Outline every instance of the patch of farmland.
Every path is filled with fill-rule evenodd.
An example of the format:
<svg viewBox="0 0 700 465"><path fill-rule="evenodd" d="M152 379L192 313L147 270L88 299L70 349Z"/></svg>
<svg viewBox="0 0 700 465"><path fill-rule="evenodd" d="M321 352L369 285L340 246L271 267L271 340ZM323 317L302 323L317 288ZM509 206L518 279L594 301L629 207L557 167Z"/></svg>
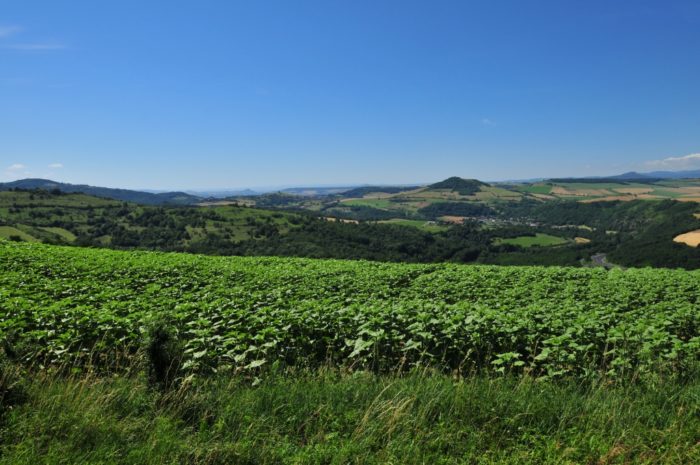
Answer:
<svg viewBox="0 0 700 465"><path fill-rule="evenodd" d="M0 241L0 339L10 342L24 361L49 365L113 363L116 357L140 352L148 327L162 321L176 334L183 351L183 370L193 373L257 374L270 365L309 367L335 365L351 370L361 369L388 372L428 365L450 373L522 373L545 378L594 376L601 373L611 378L633 373L637 378L665 371L682 373L698 360L700 273L666 269L612 270L578 268L395 264L373 262L262 257L214 257L176 253L128 252Z"/></svg>
<svg viewBox="0 0 700 465"><path fill-rule="evenodd" d="M550 246L561 245L567 243L567 240L563 238L542 233L537 233L533 236L521 236L513 238L498 238L493 242L496 244L505 244L514 245L526 248L536 246Z"/></svg>
<svg viewBox="0 0 700 465"><path fill-rule="evenodd" d="M584 203L604 202L613 201L623 201L644 200L648 200L659 199L660 197L654 195L646 194L640 194L638 195L613 195L601 197L579 200L579 202Z"/></svg>
<svg viewBox="0 0 700 465"><path fill-rule="evenodd" d="M475 193L475 198L482 201L495 200L504 200L508 201L519 200L522 198L522 194L502 188L490 186L488 187L482 187L482 191Z"/></svg>
<svg viewBox="0 0 700 465"><path fill-rule="evenodd" d="M361 206L366 206L374 208L383 209L391 209L393 205L389 200L385 199L371 199L359 198L357 199L345 199L341 200L341 204Z"/></svg>
<svg viewBox="0 0 700 465"><path fill-rule="evenodd" d="M445 215L447 216L442 216L439 218L440 220L448 223L457 224L463 224L466 219L466 217L461 216Z"/></svg>
<svg viewBox="0 0 700 465"><path fill-rule="evenodd" d="M433 221L417 220L394 218L396 219L392 219L379 221L379 223L386 224L392 224L405 226L417 228L429 232L438 232L446 230L448 226L437 224Z"/></svg>
<svg viewBox="0 0 700 465"><path fill-rule="evenodd" d="M682 243L692 247L698 247L700 244L700 230L697 230L682 234L675 237L673 241L678 243Z"/></svg>
<svg viewBox="0 0 700 465"><path fill-rule="evenodd" d="M35 242L38 240L29 234L17 228L10 226L0 226L0 238L8 239L14 237L19 237L21 240L29 242Z"/></svg>
<svg viewBox="0 0 700 465"><path fill-rule="evenodd" d="M557 198L556 196L545 194L534 193L529 195L536 198L540 200L556 200Z"/></svg>
<svg viewBox="0 0 700 465"><path fill-rule="evenodd" d="M473 195L463 195L456 191L449 189L428 189L415 194L417 195L405 196L405 197L412 200L417 198L418 199L426 199L449 200L473 200L477 197Z"/></svg>
<svg viewBox="0 0 700 465"><path fill-rule="evenodd" d="M566 196L581 196L585 197L594 196L608 196L614 193L606 189L578 188L570 188L562 186L553 186L551 190L551 194Z"/></svg>
<svg viewBox="0 0 700 465"><path fill-rule="evenodd" d="M518 190L532 194L548 194L552 191L552 186L548 184L532 184L530 185L523 185L517 186Z"/></svg>
<svg viewBox="0 0 700 465"><path fill-rule="evenodd" d="M57 227L42 227L41 229L46 231L57 235L69 242L75 242L76 238L75 234L63 228Z"/></svg>
<svg viewBox="0 0 700 465"><path fill-rule="evenodd" d="M618 188L612 189L616 192L623 194L629 194L633 195L646 194L653 192L654 189L650 187L625 187L623 188Z"/></svg>
<svg viewBox="0 0 700 465"><path fill-rule="evenodd" d="M699 195L700 195L700 186L687 186L683 187L679 187L678 190L679 191L684 194Z"/></svg>

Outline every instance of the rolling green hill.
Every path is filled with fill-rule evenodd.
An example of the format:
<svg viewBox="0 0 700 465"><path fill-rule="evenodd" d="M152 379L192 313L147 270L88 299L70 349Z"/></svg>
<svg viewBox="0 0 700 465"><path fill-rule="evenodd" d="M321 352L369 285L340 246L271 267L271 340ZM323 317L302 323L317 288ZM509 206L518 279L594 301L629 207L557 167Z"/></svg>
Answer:
<svg viewBox="0 0 700 465"><path fill-rule="evenodd" d="M193 252L220 255L266 255L361 259L414 262L466 262L584 266L593 264L591 256L604 252L617 265L700 268L700 249L673 242L676 236L700 228L698 205L692 202L662 201L601 202L541 201L527 198L487 202L474 200L428 202L423 206L412 204L418 195L443 194L445 190L424 189L393 194L390 198L364 198L338 204L360 213L367 211L368 220L345 220L332 209L303 210L265 209L218 203L206 206L147 206L105 199L82 194L65 194L58 191L0 191L0 236L11 240L114 248ZM551 237L547 247L527 247L538 237ZM397 205L415 209L413 213L397 210ZM392 196L406 196L400 202ZM376 211L386 214L377 219Z"/></svg>
<svg viewBox="0 0 700 465"><path fill-rule="evenodd" d="M182 192L152 193L125 189L119 189L62 183L44 179L25 179L16 181L4 183L0 183L0 191L4 191L16 189L29 190L41 189L42 190L56 190L68 193L81 193L98 197L147 205L190 205L202 201L200 197L195 196Z"/></svg>
<svg viewBox="0 0 700 465"><path fill-rule="evenodd" d="M480 191L482 186L489 186L487 184L475 179L466 179L458 177L451 177L428 186L429 189L440 190L445 189L453 191L465 196L472 195Z"/></svg>
<svg viewBox="0 0 700 465"><path fill-rule="evenodd" d="M304 219L292 213L246 208L232 205L207 208L199 207L163 207L147 206L107 199L80 193L62 193L58 191L0 191L0 225L5 225L0 231L0 237L60 244L74 244L118 247L139 247L166 250L180 250L205 251L211 247L211 243L223 241L233 243L258 238L273 233L284 233Z"/></svg>

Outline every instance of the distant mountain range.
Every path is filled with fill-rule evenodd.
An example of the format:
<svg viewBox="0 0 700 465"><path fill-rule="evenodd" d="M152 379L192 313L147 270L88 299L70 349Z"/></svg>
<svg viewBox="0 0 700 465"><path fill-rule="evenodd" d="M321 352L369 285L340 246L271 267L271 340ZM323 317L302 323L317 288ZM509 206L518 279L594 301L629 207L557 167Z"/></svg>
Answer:
<svg viewBox="0 0 700 465"><path fill-rule="evenodd" d="M124 189L98 187L87 185L80 185L56 182L51 180L41 179L23 179L5 183L0 183L0 191L14 189L23 189L30 190L35 189L52 190L57 189L63 192L72 193L82 193L99 197L137 203L147 205L188 205L196 203L203 199L183 192L176 192L154 193Z"/></svg>
<svg viewBox="0 0 700 465"><path fill-rule="evenodd" d="M599 181L604 180L612 180L625 181L642 180L649 181L669 179L696 179L700 178L700 170L688 170L684 171L657 171L641 173L640 172L632 171L617 175L607 176L590 176L579 178L565 178L572 180L578 179L581 180L595 180ZM554 178L552 179L545 179L551 181L559 179L558 178Z"/></svg>
<svg viewBox="0 0 700 465"><path fill-rule="evenodd" d="M254 196L261 195L263 192L253 190L249 189L242 189L238 190L215 190L197 191L189 190L184 192L197 197L204 198L222 198L233 197Z"/></svg>
<svg viewBox="0 0 700 465"><path fill-rule="evenodd" d="M175 192L142 191L92 186L83 184L70 184L44 179L30 178L0 184L0 191L14 189L31 189L58 190L69 193L82 193L94 196L147 205L194 205L204 200L263 195L271 191L260 192L249 189ZM396 193L416 189L425 186L411 185L393 185L375 186L364 185L329 187L294 187L274 191L283 194L302 196L326 196L342 194L344 196L359 197L368 192L377 192ZM629 181L651 182L666 179L700 179L700 170L688 170L684 171L657 171L641 173L633 171L611 176L593 176L578 178L539 178L537 180L557 182L582 182ZM466 195L479 191L481 187L490 185L477 180L452 177L426 187L436 189L450 189ZM511 183L527 183L535 180L519 180Z"/></svg>
<svg viewBox="0 0 700 465"><path fill-rule="evenodd" d="M657 171L641 173L637 172L628 172L614 177L612 178L625 179L654 178L657 179L693 179L700 178L700 170L687 170L685 171Z"/></svg>
<svg viewBox="0 0 700 465"><path fill-rule="evenodd" d="M295 187L283 189L279 191L283 193L288 194L304 196L326 196L330 195L339 194L358 187L359 186L346 186L342 187Z"/></svg>

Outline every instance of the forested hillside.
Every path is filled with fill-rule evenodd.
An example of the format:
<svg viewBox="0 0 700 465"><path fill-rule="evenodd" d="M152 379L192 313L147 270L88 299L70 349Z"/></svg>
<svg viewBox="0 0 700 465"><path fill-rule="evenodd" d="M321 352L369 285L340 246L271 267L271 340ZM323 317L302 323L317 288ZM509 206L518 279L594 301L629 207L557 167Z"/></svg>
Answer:
<svg viewBox="0 0 700 465"><path fill-rule="evenodd" d="M252 208L238 205L219 205L200 207L152 207L76 194L37 190L0 192L0 236L13 240L123 249L140 249L202 253L217 255L265 255L379 260L383 261L487 263L521 265L529 264L583 266L591 264L591 255L606 252L612 262L622 266L650 266L694 269L700 267L700 250L672 241L676 235L700 228L697 204L689 202L660 201L582 203L569 201L543 202L522 200L488 207L479 203L435 202L419 211L432 211L431 216L447 215L445 220L413 220L349 221L302 210ZM472 217L457 216L458 222L449 222L450 214L477 215Z"/></svg>

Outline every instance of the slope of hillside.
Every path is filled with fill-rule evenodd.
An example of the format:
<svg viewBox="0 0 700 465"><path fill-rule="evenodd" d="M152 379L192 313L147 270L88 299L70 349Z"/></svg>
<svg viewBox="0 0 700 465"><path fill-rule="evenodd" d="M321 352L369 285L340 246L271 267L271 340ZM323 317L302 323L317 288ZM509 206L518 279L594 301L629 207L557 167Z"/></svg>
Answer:
<svg viewBox="0 0 700 465"><path fill-rule="evenodd" d="M0 237L64 244L75 244L124 248L135 247L166 250L186 250L210 253L215 244L231 244L272 234L284 233L295 226L291 223L301 224L303 219L298 214L240 207L234 205L206 208L190 206L154 206L123 202L80 193L66 193L45 191L0 191L0 224L22 231L22 235L9 230L0 230Z"/></svg>

